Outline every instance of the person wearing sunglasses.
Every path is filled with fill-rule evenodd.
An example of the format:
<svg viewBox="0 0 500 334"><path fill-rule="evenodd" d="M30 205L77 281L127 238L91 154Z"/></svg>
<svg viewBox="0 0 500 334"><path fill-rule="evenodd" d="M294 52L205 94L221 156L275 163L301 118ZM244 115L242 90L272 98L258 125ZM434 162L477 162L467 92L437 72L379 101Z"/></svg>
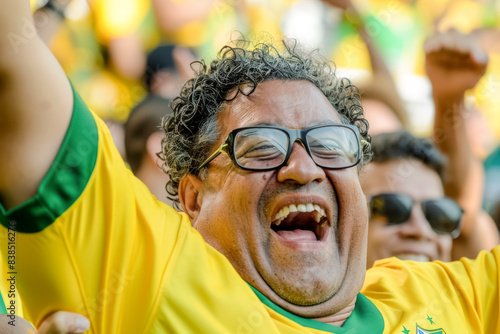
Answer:
<svg viewBox="0 0 500 334"><path fill-rule="evenodd" d="M463 212L462 208L452 199L445 197L442 182L445 163L445 158L433 145L431 141L414 137L409 132L401 131L376 135L372 137L372 146L374 153L374 160L361 172L361 185L367 198L370 215L368 236L367 267L371 267L376 260L395 256L404 260L427 261L439 260L451 261L452 239L459 237Z"/></svg>

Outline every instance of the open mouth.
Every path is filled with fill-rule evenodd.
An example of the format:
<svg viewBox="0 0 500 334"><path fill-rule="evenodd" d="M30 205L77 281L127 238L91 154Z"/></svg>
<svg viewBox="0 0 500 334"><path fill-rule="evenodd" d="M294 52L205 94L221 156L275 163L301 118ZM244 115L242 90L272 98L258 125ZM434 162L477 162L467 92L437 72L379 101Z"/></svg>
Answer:
<svg viewBox="0 0 500 334"><path fill-rule="evenodd" d="M282 238L289 241L299 242L304 241L322 241L326 238L329 227L329 223L327 218L325 209L320 206L320 205L312 203L307 203L305 204L291 204L280 209L275 216L274 220L271 224L271 229L275 232Z"/></svg>

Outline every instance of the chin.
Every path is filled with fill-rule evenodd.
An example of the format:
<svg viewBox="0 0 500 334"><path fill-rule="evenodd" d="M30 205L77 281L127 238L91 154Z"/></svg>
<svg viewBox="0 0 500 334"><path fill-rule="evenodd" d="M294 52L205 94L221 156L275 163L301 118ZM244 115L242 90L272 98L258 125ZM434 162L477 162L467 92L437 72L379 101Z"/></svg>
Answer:
<svg viewBox="0 0 500 334"><path fill-rule="evenodd" d="M298 306L312 306L320 304L332 298L335 293L331 287L308 286L307 288L297 288L291 287L288 289L278 289L281 291L275 291L283 300L291 304Z"/></svg>

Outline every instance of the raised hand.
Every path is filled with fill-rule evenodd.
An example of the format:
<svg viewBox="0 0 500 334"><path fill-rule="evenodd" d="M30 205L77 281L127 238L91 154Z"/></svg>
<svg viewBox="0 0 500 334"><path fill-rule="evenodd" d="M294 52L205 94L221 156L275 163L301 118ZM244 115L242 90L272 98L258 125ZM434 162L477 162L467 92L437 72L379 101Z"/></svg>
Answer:
<svg viewBox="0 0 500 334"><path fill-rule="evenodd" d="M436 33L425 41L424 48L426 54L425 63L426 71L432 85L435 98L444 98L451 99L460 98L466 90L473 88L484 74L485 74L488 62L488 56L481 48L477 39L474 35L466 35L461 33L454 29L452 29L445 33Z"/></svg>

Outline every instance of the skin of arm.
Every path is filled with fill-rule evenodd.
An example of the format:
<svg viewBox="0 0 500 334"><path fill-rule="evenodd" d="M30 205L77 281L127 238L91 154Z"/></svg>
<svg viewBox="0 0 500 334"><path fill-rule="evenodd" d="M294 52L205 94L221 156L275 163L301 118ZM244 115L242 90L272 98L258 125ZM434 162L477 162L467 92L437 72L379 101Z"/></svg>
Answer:
<svg viewBox="0 0 500 334"><path fill-rule="evenodd" d="M435 118L433 132L433 139L436 145L448 158L446 174L444 181L445 194L457 200L465 211L462 223L462 233L454 242L452 258L457 259L463 256L475 257L480 250L488 250L497 245L499 241L497 229L490 217L481 210L482 196L484 181L484 171L480 160L472 154L467 137L465 126L466 119L465 115L464 100L466 90L474 88L478 81L484 74L487 68L488 58L472 35L464 35L454 29L444 33L437 33L426 41L424 47L426 54L426 71L432 85L433 97L435 105Z"/></svg>
<svg viewBox="0 0 500 334"><path fill-rule="evenodd" d="M0 159L0 195L4 206L8 209L21 203L36 194L39 185L56 155L70 121L73 99L70 84L56 60L36 33L28 0L0 0L0 4L3 9L0 14Z"/></svg>

